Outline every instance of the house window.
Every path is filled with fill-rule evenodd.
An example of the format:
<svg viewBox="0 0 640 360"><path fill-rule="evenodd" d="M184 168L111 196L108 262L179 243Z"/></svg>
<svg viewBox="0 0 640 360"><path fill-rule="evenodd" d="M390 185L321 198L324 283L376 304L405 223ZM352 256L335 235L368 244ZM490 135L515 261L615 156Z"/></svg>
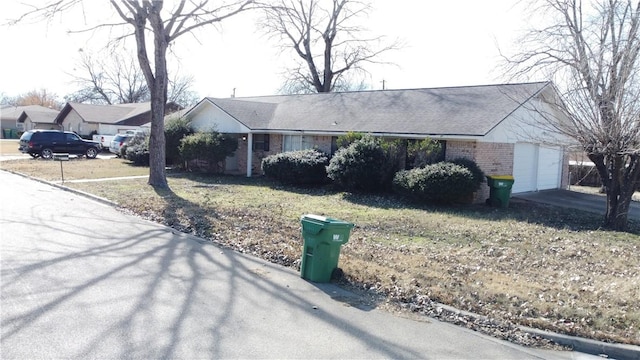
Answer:
<svg viewBox="0 0 640 360"><path fill-rule="evenodd" d="M253 137L253 150L264 151L269 151L269 134L254 134Z"/></svg>
<svg viewBox="0 0 640 360"><path fill-rule="evenodd" d="M284 135L283 148L283 152L303 150L313 148L313 136L291 135Z"/></svg>

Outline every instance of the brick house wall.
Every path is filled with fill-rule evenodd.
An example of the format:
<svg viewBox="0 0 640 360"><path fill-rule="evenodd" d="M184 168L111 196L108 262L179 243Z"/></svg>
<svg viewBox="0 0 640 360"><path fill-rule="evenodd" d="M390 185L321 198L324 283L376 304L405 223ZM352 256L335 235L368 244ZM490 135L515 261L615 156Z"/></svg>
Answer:
<svg viewBox="0 0 640 360"><path fill-rule="evenodd" d="M511 175L513 171L514 144L504 143L488 143L468 141L447 141L446 147L445 160L452 160L456 158L462 157L474 160L486 175ZM485 181L474 197L474 203L483 203L489 196L489 188Z"/></svg>
<svg viewBox="0 0 640 360"><path fill-rule="evenodd" d="M328 154L331 154L332 150L332 137L330 136L314 136L313 139L313 143L315 148Z"/></svg>
<svg viewBox="0 0 640 360"><path fill-rule="evenodd" d="M282 147L283 136L278 134L269 134L269 151L259 150L254 150L252 156L252 175L255 176L262 175L261 165L262 159L268 156L282 152L283 145ZM238 135L238 148L236 151L236 156L238 168L237 173L246 175L247 161L247 147L248 143L247 140L242 140L242 137L247 135ZM227 171L228 173L232 172Z"/></svg>
<svg viewBox="0 0 640 360"><path fill-rule="evenodd" d="M257 150L253 150L252 163L252 175L255 176L263 175L261 167L262 159L268 156L280 153L282 152L283 146L284 136L279 134L269 134L269 151ZM236 153L238 168L237 173L246 174L247 146L247 140L242 141L242 136L238 136L239 145ZM327 153L331 153L332 140L332 136L312 136L312 143L315 148Z"/></svg>

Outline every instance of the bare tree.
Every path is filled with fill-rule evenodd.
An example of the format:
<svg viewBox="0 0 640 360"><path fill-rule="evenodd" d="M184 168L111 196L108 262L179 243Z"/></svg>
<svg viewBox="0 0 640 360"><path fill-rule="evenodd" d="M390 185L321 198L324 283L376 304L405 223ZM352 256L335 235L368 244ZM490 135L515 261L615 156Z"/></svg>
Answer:
<svg viewBox="0 0 640 360"><path fill-rule="evenodd" d="M129 56L111 52L111 56L105 58L90 54L80 48L80 59L75 70L77 70L73 80L81 89L65 97L69 101L99 104L114 104L146 102L150 100L150 93L144 75L134 59ZM190 90L194 80L192 76L182 76L176 73L168 79L168 90L167 101L176 103L184 107L194 104L197 100L197 94Z"/></svg>
<svg viewBox="0 0 640 360"><path fill-rule="evenodd" d="M149 147L150 157L150 173L148 183L156 188L168 188L166 173L164 126L164 118L169 79L167 68L167 50L170 44L182 35L192 34L194 30L216 23L250 8L254 1L250 0L209 1L205 0L184 0L174 1L172 9L164 9L164 0L109 0L111 4L123 22L118 24L107 23L95 25L92 29L104 27L126 26L135 39L137 59L150 91L151 109L151 126ZM22 15L16 22L33 17L41 17L50 18L83 3L83 0L51 0L43 5L32 5L33 10ZM152 48L148 49L149 44Z"/></svg>
<svg viewBox="0 0 640 360"><path fill-rule="evenodd" d="M167 98L168 102L173 102L182 106L182 107L186 108L197 103L200 99L197 93L191 90L194 82L193 76L182 76L178 74L174 74L168 81L168 96Z"/></svg>
<svg viewBox="0 0 640 360"><path fill-rule="evenodd" d="M74 81L81 89L66 97L68 101L99 104L108 104L135 103L149 101L150 95L146 80L139 67L133 60L113 52L111 57L104 58L93 56L80 48L80 59L76 68L83 74L73 75Z"/></svg>
<svg viewBox="0 0 640 360"><path fill-rule="evenodd" d="M337 90L347 90L360 82L346 77L347 73L367 72L363 66L367 63L375 63L382 53L398 48L398 42L384 44L384 37L359 37L366 30L354 23L357 19L366 15L370 8L368 2L356 0L277 0L274 5L265 7L264 28L267 33L278 38L285 48L292 47L300 61L297 67L291 69L288 78L283 87L284 91L300 93L309 92L329 92Z"/></svg>
<svg viewBox="0 0 640 360"><path fill-rule="evenodd" d="M0 103L8 105L17 106L39 105L53 109L58 109L58 110L62 108L62 103L57 100L57 96L49 92L45 89L38 90L32 90L28 92L14 97L2 96L2 99L0 99Z"/></svg>
<svg viewBox="0 0 640 360"><path fill-rule="evenodd" d="M517 75L529 75L542 72L553 77L562 95L561 99L551 99L563 113L564 122L550 120L557 118L549 116L548 129L575 140L594 164L604 185L607 197L604 224L607 228L622 230L627 228L629 205L640 180L640 89L639 76L640 30L640 2L635 3L631 0L603 0L591 1L571 0L538 0L534 9L536 14L541 14L549 25L528 32L522 42L525 49L509 59L510 72Z"/></svg>

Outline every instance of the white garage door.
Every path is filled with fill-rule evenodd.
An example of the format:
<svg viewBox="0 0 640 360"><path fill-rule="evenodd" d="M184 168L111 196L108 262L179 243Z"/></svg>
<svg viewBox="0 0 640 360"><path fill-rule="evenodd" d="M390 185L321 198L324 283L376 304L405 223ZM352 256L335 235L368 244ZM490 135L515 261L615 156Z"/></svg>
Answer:
<svg viewBox="0 0 640 360"><path fill-rule="evenodd" d="M559 188L561 183L562 153L560 149L541 146L530 143L516 143L514 150L514 160L513 173L515 181L512 189L512 193L517 193L542 190Z"/></svg>
<svg viewBox="0 0 640 360"><path fill-rule="evenodd" d="M518 193L522 192L535 191L537 174L537 163L538 153L536 144L524 143L516 143L514 150L514 162L513 169L514 183L512 189L512 193Z"/></svg>
<svg viewBox="0 0 640 360"><path fill-rule="evenodd" d="M561 173L561 153L558 149L541 146L539 147L538 166L538 173L537 180L538 178L537 190L556 189L560 187Z"/></svg>

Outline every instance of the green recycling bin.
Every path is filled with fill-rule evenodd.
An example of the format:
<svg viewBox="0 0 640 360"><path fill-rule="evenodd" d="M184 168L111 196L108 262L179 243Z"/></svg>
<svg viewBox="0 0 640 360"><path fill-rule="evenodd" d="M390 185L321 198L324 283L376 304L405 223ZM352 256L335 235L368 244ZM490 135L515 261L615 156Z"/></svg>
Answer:
<svg viewBox="0 0 640 360"><path fill-rule="evenodd" d="M349 238L350 232L354 224L340 220L312 214L308 214L301 217L302 233L304 241L301 263L301 277L307 280L314 282L323 283L330 282L333 272L337 268L341 245L347 243Z"/></svg>
<svg viewBox="0 0 640 360"><path fill-rule="evenodd" d="M511 194L512 187L515 180L513 176L509 175L490 175L486 176L488 184L490 188L490 196L488 200L487 198L487 203L492 206L504 208L507 208Z"/></svg>

